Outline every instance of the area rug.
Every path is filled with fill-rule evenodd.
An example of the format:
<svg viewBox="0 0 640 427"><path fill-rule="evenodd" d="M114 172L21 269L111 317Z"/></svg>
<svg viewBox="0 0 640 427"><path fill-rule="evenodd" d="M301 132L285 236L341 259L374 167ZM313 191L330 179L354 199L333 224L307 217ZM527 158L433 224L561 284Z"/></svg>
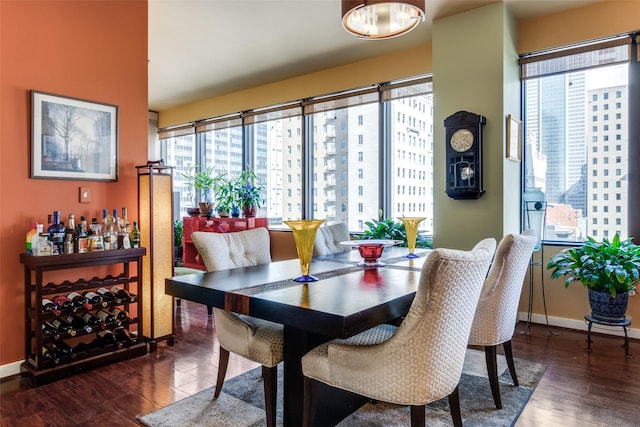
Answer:
<svg viewBox="0 0 640 427"><path fill-rule="evenodd" d="M138 418L140 422L149 427L260 427L266 425L264 408L263 391L260 367L225 382L221 396L216 400L212 400L214 387L205 390L151 413ZM519 359L514 360L520 386L513 385L503 356L498 355L498 368L503 409L499 410L495 409L487 377L484 352L468 349L459 389L462 416L464 426L512 426L526 405L530 397L545 371L545 366ZM374 404L368 403L340 423L339 427L367 426L372 427L410 426L410 409L406 407L379 402ZM426 406L426 426L452 426L447 397L431 404ZM278 424L282 425L282 366L280 366L278 383Z"/></svg>

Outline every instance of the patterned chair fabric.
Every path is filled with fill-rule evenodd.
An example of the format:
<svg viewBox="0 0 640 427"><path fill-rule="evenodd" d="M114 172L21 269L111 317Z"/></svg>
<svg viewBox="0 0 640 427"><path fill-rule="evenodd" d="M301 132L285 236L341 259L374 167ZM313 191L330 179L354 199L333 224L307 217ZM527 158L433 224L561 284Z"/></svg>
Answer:
<svg viewBox="0 0 640 427"><path fill-rule="evenodd" d="M525 276L535 246L537 242L537 236L533 230L526 230L520 235L506 234L499 244L492 264L482 290L469 338L469 345L484 346L486 355L488 375L495 404L498 409L502 409L497 370L497 355L496 346L502 344L511 376L515 385L518 385L511 345L511 341L515 328L520 297Z"/></svg>
<svg viewBox="0 0 640 427"><path fill-rule="evenodd" d="M463 365L469 333L478 300L496 245L495 239L484 239L469 252L449 249L435 249L428 256L422 268L418 289L408 314L398 328L387 324L378 326L345 340L334 340L317 347L303 357L302 366L306 382L309 378L374 399L397 404L414 406L424 405L456 392ZM308 398L313 401L312 397L305 395L305 406ZM305 407L305 417L310 413Z"/></svg>
<svg viewBox="0 0 640 427"><path fill-rule="evenodd" d="M327 226L319 227L317 231L313 251L313 256L321 256L345 251L350 249L348 247L344 247L339 244L342 241L350 240L347 224L345 223L338 223Z"/></svg>
<svg viewBox="0 0 640 427"><path fill-rule="evenodd" d="M214 398L218 397L223 385L228 363L229 351L263 365L263 374L268 426L274 426L276 417L276 390L277 366L283 359L283 325L214 308L213 310L217 337L221 348L218 375ZM198 251L208 271L216 271L254 265L265 264L271 262L269 233L264 227L232 233L195 232L191 235L194 245Z"/></svg>

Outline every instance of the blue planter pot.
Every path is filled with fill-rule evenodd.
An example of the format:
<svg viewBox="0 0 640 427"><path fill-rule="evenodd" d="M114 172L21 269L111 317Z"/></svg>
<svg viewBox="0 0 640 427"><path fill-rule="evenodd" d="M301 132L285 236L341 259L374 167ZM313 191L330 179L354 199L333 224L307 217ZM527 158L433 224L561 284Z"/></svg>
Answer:
<svg viewBox="0 0 640 427"><path fill-rule="evenodd" d="M589 301L592 311L592 317L597 320L614 323L624 321L628 303L628 293L617 293L616 298L612 297L610 293L606 291L597 291L589 289Z"/></svg>

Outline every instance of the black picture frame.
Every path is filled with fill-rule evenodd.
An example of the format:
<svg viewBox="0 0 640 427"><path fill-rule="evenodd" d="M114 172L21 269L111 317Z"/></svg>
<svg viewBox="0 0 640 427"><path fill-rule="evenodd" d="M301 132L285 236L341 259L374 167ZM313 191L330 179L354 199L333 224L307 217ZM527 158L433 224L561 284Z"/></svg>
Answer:
<svg viewBox="0 0 640 427"><path fill-rule="evenodd" d="M118 106L109 104L68 97L31 90L31 178L103 181L118 181Z"/></svg>

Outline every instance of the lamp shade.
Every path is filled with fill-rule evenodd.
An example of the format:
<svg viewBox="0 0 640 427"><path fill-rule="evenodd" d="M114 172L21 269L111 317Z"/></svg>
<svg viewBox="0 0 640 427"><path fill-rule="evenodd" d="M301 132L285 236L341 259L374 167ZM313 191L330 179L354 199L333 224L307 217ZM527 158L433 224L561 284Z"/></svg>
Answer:
<svg viewBox="0 0 640 427"><path fill-rule="evenodd" d="M412 30L421 22L425 20L425 1L406 0L402 1L368 0L342 0L342 22L345 29L360 38L367 39L387 39L404 34Z"/></svg>
<svg viewBox="0 0 640 427"><path fill-rule="evenodd" d="M138 175L139 226L141 234L141 246L147 247L147 255L143 260L143 296L142 301L143 333L150 345L150 351L155 351L158 340L167 340L169 345L173 345L174 338L173 307L173 297L165 293L164 287L165 279L173 275L173 216L172 167L164 166L161 161L155 162L150 161L146 165L136 166Z"/></svg>

